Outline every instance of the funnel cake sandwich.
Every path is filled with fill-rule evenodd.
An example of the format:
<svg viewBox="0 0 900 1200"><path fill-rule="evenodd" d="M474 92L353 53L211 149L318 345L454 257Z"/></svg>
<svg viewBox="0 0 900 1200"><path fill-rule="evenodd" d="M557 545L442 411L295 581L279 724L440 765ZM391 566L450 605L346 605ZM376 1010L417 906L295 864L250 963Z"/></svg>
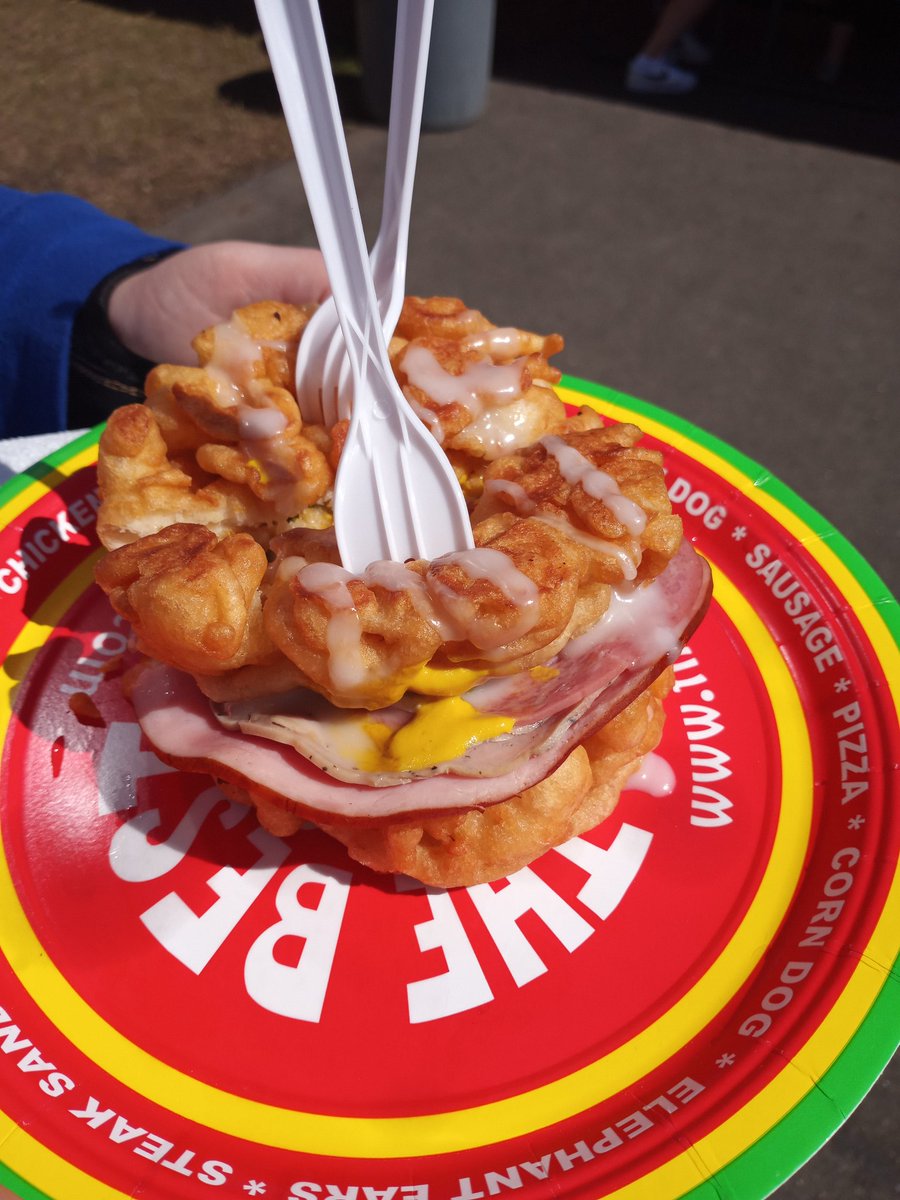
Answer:
<svg viewBox="0 0 900 1200"><path fill-rule="evenodd" d="M589 408L569 416L553 388L560 375L548 362L563 340L496 326L457 299L407 299L389 350L394 371L409 401L449 455L469 502L475 547L430 561L374 562L356 576L341 567L331 522L332 489L347 425L304 425L292 389L297 346L312 310L269 302L252 305L195 339L198 367L158 366L147 379L146 402L114 411L100 441L98 534L109 552L97 567L96 580L133 629L136 647L147 658L129 675L129 694L146 738L164 762L215 777L228 795L254 805L265 828L287 837L309 820L343 843L352 857L378 871L399 872L436 886L468 885L505 876L607 817L643 758L660 740L671 663L703 616L710 594L709 567L687 542L668 502L661 459L632 424L606 424Z"/></svg>

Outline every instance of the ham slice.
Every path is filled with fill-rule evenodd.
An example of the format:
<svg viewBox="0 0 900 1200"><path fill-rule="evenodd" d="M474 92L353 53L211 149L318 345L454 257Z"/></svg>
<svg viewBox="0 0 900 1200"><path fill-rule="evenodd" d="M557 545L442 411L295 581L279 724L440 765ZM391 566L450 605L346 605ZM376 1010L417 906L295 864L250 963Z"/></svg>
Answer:
<svg viewBox="0 0 900 1200"><path fill-rule="evenodd" d="M495 678L473 688L465 697L477 710L514 716L517 720L537 721L572 708L586 696L602 690L637 663L650 663L666 658L673 661L701 619L708 604L711 586L709 565L685 539L665 569L650 585L614 593L607 612L593 628L569 642L560 654L545 664L556 673L551 677L538 680L527 673Z"/></svg>
<svg viewBox="0 0 900 1200"><path fill-rule="evenodd" d="M356 779L334 778L292 747L221 726L191 677L161 664L151 664L139 674L132 688L132 701L144 735L163 761L184 769L208 773L315 820L373 822L451 812L500 802L545 779L573 749L625 707L672 661L701 619L710 595L710 568L686 542L665 571L651 585L617 601L614 610L592 630L574 641L552 662L558 673L546 681L535 680L530 673L492 680L471 690L466 698L482 711L503 712L518 717L514 732L480 743L461 758L417 777L388 780L359 773Z"/></svg>

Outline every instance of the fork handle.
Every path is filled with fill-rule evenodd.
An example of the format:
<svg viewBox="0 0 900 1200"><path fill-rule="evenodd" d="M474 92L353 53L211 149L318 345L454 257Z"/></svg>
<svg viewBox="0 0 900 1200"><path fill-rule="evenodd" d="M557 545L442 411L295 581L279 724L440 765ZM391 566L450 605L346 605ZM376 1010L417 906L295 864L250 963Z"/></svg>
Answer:
<svg viewBox="0 0 900 1200"><path fill-rule="evenodd" d="M406 274L409 229L434 7L434 0L398 0L381 224L370 260L376 295L385 335L390 339L401 308Z"/></svg>
<svg viewBox="0 0 900 1200"><path fill-rule="evenodd" d="M284 112L354 373L356 408L369 391L364 382L371 368L386 377L390 369L384 341L361 219L317 0L256 0L257 10Z"/></svg>

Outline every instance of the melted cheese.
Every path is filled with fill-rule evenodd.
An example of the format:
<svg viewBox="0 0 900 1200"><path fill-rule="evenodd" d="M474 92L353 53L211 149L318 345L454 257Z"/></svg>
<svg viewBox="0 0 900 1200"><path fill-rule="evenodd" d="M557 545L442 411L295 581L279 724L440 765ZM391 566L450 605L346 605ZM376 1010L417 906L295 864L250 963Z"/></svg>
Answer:
<svg viewBox="0 0 900 1200"><path fill-rule="evenodd" d="M256 458L250 458L247 462L247 466L255 469L258 473L261 485L265 485L271 482L271 478L260 460Z"/></svg>
<svg viewBox="0 0 900 1200"><path fill-rule="evenodd" d="M367 772L390 771L396 772L422 770L436 764L454 760L479 743L511 731L515 723L515 718L491 714L482 714L458 695L422 702L411 721L395 731L375 719L365 721L364 729L373 742L373 749L358 765Z"/></svg>
<svg viewBox="0 0 900 1200"><path fill-rule="evenodd" d="M437 667L424 663L407 681L408 689L423 695L438 697L460 696L484 678L487 673L462 667Z"/></svg>
<svg viewBox="0 0 900 1200"><path fill-rule="evenodd" d="M530 668L529 673L531 678L539 682L545 682L555 678L559 675L559 668L546 665L538 665Z"/></svg>

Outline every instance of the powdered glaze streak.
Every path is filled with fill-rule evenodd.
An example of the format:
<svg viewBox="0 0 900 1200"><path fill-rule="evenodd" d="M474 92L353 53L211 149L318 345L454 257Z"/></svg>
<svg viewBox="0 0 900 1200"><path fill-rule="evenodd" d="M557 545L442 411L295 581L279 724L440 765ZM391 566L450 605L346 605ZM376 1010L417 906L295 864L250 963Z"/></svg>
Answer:
<svg viewBox="0 0 900 1200"><path fill-rule="evenodd" d="M486 408L484 412L469 424L458 438L463 447L477 446L482 457L487 461L491 461L531 444L540 431L539 423L535 417L534 407L523 397L509 403Z"/></svg>
<svg viewBox="0 0 900 1200"><path fill-rule="evenodd" d="M641 647L642 663L650 664L662 658L674 661L681 649L680 628L671 615L661 579L657 578L648 584L614 589L609 605L603 616L591 629L569 641L559 655L561 659L576 657L599 645L616 639Z"/></svg>
<svg viewBox="0 0 900 1200"><path fill-rule="evenodd" d="M285 583L297 575L299 571L308 565L305 558L295 555L291 555L269 565L269 577Z"/></svg>
<svg viewBox="0 0 900 1200"><path fill-rule="evenodd" d="M397 562L380 561L370 564L361 576L354 576L342 567L328 563L303 564L303 559L287 559L278 573L281 579L294 575L302 592L322 597L329 610L326 638L330 676L336 688L351 693L367 681L388 679L395 668L387 661L377 670L365 661L361 620L348 584L355 577L368 587L381 587L391 592L404 591L419 614L433 626L443 641L468 641L488 657L496 650L528 633L539 617L539 592L536 583L518 570L506 554L490 548L477 548L453 553L435 561L426 579ZM494 614L479 616L474 601L445 584L433 574L435 565L457 565L470 579L488 579L516 609L517 618L511 627L500 626Z"/></svg>
<svg viewBox="0 0 900 1200"><path fill-rule="evenodd" d="M462 373L456 375L444 370L431 350L426 347L413 343L405 350L402 361L402 368L410 385L421 390L440 407L457 403L464 406L475 419L482 415L488 402L495 404L507 404L523 395L523 363L496 364L488 358L480 361L467 363Z"/></svg>
<svg viewBox="0 0 900 1200"><path fill-rule="evenodd" d="M328 563L314 563L303 566L296 577L303 590L312 595L320 596L328 606L329 614L326 629L326 639L330 675L335 686L343 691L351 691L360 686L372 672L363 658L362 631L359 615L347 583L354 577L342 567Z"/></svg>
<svg viewBox="0 0 900 1200"><path fill-rule="evenodd" d="M286 415L278 409L270 407L264 408L252 408L242 404L239 409L239 424L241 440L250 441L268 441L283 433L288 423Z"/></svg>
<svg viewBox="0 0 900 1200"><path fill-rule="evenodd" d="M238 424L237 446L245 461L257 471L265 496L282 516L292 516L297 510L296 486L300 471L295 451L284 436L290 424L288 415L272 403L273 385L269 379L256 373L265 358L266 349L287 354L287 342L254 338L238 321L233 320L214 327L213 354L205 369L214 382L218 401L235 414Z"/></svg>
<svg viewBox="0 0 900 1200"><path fill-rule="evenodd" d="M604 503L631 535L637 536L645 529L647 518L639 504L622 495L615 478L598 468L588 459L558 436L548 436L541 439L541 443L557 463L564 480L573 485L580 484L586 493Z"/></svg>
<svg viewBox="0 0 900 1200"><path fill-rule="evenodd" d="M255 377L255 365L263 360L266 347L286 353L287 343L279 341L266 341L253 338L241 324L234 320L214 326L213 354L204 371L215 381L219 400L229 407L243 404L247 397L257 399L260 395L260 385L268 382Z"/></svg>
<svg viewBox="0 0 900 1200"><path fill-rule="evenodd" d="M513 327L499 327L466 335L462 340L462 346L467 350L485 350L493 357L508 360L528 353L530 346L530 339L521 331Z"/></svg>
<svg viewBox="0 0 900 1200"><path fill-rule="evenodd" d="M560 531L574 540L598 552L616 558L625 581L631 581L636 577L638 564L641 557L640 546L633 542L630 549L592 535L576 527L565 518L554 514L537 512L536 505L522 486L513 481L501 479L488 480L485 486L486 494L506 495L518 515L531 516Z"/></svg>
<svg viewBox="0 0 900 1200"><path fill-rule="evenodd" d="M444 438L444 431L438 414L417 402L413 396L407 394L407 398L413 410L439 444L443 446Z"/></svg>
<svg viewBox="0 0 900 1200"><path fill-rule="evenodd" d="M641 555L640 547L635 543L631 543L631 549L592 535L574 525L564 518L548 513L535 513L535 518L562 532L567 536L597 552L614 558L618 563L623 579L630 582L637 577L637 565L640 561Z"/></svg>
<svg viewBox="0 0 900 1200"><path fill-rule="evenodd" d="M492 495L496 494L506 496L511 502L516 512L521 515L528 516L535 512L536 505L522 486L514 481L499 478L486 481L484 489L485 494Z"/></svg>
<svg viewBox="0 0 900 1200"><path fill-rule="evenodd" d="M379 560L368 565L362 578L368 587L378 586L387 591L406 593L417 613L434 627L442 637L445 631L436 615L423 578L415 572L411 571L402 563L390 560Z"/></svg>
<svg viewBox="0 0 900 1200"><path fill-rule="evenodd" d="M429 585L432 596L436 594L442 609L456 627L460 636L482 651L489 652L504 646L529 632L536 623L539 615L539 592L535 582L518 570L508 556L500 551L485 547L451 553L442 557L433 565L455 565L472 579L489 579L517 609L518 619L511 628L501 628L494 615L477 617L475 603L442 583L433 574L429 576Z"/></svg>
<svg viewBox="0 0 900 1200"><path fill-rule="evenodd" d="M673 794L677 782L674 770L667 760L655 752L650 752L645 757L639 768L625 783L624 790L636 790L655 798L662 798Z"/></svg>

